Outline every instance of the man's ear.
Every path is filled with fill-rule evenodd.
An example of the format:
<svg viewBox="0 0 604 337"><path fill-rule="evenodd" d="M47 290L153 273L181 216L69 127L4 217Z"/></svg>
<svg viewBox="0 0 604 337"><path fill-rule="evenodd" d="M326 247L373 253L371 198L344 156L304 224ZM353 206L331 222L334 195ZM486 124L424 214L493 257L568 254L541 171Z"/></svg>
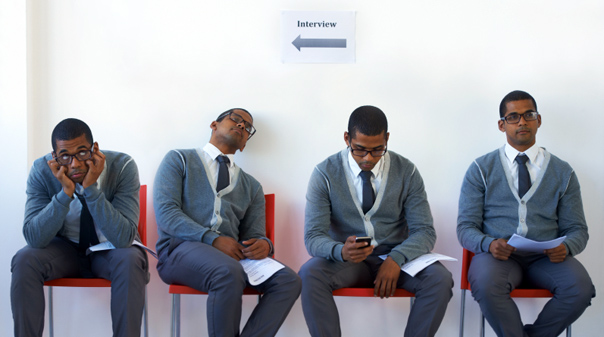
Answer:
<svg viewBox="0 0 604 337"><path fill-rule="evenodd" d="M210 128L214 131L216 131L218 122L214 121L210 124Z"/></svg>
<svg viewBox="0 0 604 337"><path fill-rule="evenodd" d="M505 122L501 120L499 120L498 123L498 128L501 132L505 132L504 124Z"/></svg>
<svg viewBox="0 0 604 337"><path fill-rule="evenodd" d="M347 146L350 146L350 143L349 134L346 130L344 133L344 139Z"/></svg>

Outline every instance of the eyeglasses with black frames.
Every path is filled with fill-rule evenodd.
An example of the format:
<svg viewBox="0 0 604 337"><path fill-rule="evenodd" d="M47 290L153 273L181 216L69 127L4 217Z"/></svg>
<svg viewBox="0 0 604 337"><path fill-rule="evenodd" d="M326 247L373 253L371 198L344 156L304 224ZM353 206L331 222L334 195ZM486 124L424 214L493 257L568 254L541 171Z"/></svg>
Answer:
<svg viewBox="0 0 604 337"><path fill-rule="evenodd" d="M527 122L537 120L539 113L536 111L531 111L521 114L513 113L507 116L500 118L500 120L505 121L509 124L515 124L519 123L521 116Z"/></svg>
<svg viewBox="0 0 604 337"><path fill-rule="evenodd" d="M235 112L231 111L225 116L224 117L229 117L229 119L238 124L243 123L245 130L250 135L246 138L248 139L252 138L252 136L256 133L256 129L252 124L241 117L241 115ZM218 119L223 118L223 116L218 116L217 120Z"/></svg>
<svg viewBox="0 0 604 337"><path fill-rule="evenodd" d="M387 147L381 150L370 150L372 151L367 150L355 149L351 147L349 147L350 150L353 156L364 157L369 153L371 153L372 157L379 157L384 156L387 151Z"/></svg>
<svg viewBox="0 0 604 337"><path fill-rule="evenodd" d="M58 164L62 166L70 165L72 163L74 156L78 161L82 162L91 159L93 154L93 148L89 149L91 150L82 150L77 153L72 155L68 154L55 155L55 159Z"/></svg>

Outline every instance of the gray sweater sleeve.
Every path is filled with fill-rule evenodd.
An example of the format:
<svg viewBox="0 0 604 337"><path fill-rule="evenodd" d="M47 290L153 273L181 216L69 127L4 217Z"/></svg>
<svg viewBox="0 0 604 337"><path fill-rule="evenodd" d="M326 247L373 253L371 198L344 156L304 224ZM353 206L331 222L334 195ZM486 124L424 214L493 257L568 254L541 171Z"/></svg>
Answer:
<svg viewBox="0 0 604 337"><path fill-rule="evenodd" d="M468 169L463 181L460 195L458 208L457 231L458 239L463 248L467 249L475 253L487 252L491 242L496 239L485 234L482 230L485 192L485 187L484 178L477 163L473 162Z"/></svg>
<svg viewBox="0 0 604 337"><path fill-rule="evenodd" d="M56 184L46 181L44 176L36 162L32 167L28 177L26 190L27 196L24 221L23 232L27 244L34 248L42 248L46 247L62 228L64 220L69 210L69 205L72 199L63 192L62 188L54 195L50 189L56 189L57 183L60 189L60 184L57 179Z"/></svg>
<svg viewBox="0 0 604 337"><path fill-rule="evenodd" d="M186 169L179 153L175 151L170 151L165 157L160 165L155 178L153 195L154 205L157 222L159 228L173 238L178 238L187 241L195 241L210 244L220 235L208 227L200 225L184 213L182 207L183 203L182 199L183 185L183 181Z"/></svg>
<svg viewBox="0 0 604 337"><path fill-rule="evenodd" d="M588 230L584 214L579 182L574 172L572 172L565 191L558 203L558 217L559 235L562 236L566 235L567 237L564 242L567 248L568 253L574 256L582 252L585 248L589 239Z"/></svg>
<svg viewBox="0 0 604 337"><path fill-rule="evenodd" d="M306 247L308 252L311 256L321 257L332 260L339 261L343 261L341 252L344 244L334 240L330 237L329 232L331 221L331 203L329 193L329 187L327 177L320 172L316 167L311 175L308 187L306 198L307 200L305 212L305 234L304 238Z"/></svg>
<svg viewBox="0 0 604 337"><path fill-rule="evenodd" d="M433 224L433 220L424 186L423 180L417 169L414 166L412 172L406 183L408 191L406 198L403 201L403 208L409 232L409 236L400 244L393 248L388 255L401 266L405 263L431 251L434 247L436 240L436 233Z"/></svg>
<svg viewBox="0 0 604 337"><path fill-rule="evenodd" d="M129 247L137 236L137 230L140 212L139 196L140 184L137 165L132 158L125 163L125 166L116 168L107 174L118 174L116 188L111 201L107 200L106 196L98 187L98 182L84 189L84 196L91 214L94 220L95 224L110 242L117 248L122 248Z"/></svg>

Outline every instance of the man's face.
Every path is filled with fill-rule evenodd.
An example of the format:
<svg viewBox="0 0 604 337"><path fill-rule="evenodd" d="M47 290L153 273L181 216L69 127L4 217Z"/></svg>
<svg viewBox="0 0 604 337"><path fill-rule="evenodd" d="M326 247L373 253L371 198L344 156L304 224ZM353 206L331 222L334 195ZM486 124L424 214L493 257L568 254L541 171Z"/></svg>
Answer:
<svg viewBox="0 0 604 337"><path fill-rule="evenodd" d="M535 144L537 130L541 124L541 116L537 115L537 120L527 122L524 118L521 118L517 124L511 124L506 121L501 120L498 122L499 130L506 133L508 143L518 151L523 152ZM506 112L504 117L513 114L517 114L521 115L528 112L536 112L533 102L529 99L526 100L513 101L506 103Z"/></svg>
<svg viewBox="0 0 604 337"><path fill-rule="evenodd" d="M74 155L82 151L86 151L91 150L92 146L86 139L85 134L70 140L57 140L55 145L56 149L53 153L54 158L64 155ZM66 174L74 183L81 183L86 175L89 169L85 161L80 161L74 156L71 163L65 166L67 170Z"/></svg>
<svg viewBox="0 0 604 337"><path fill-rule="evenodd" d="M234 115L228 115L219 122L216 121L212 122L211 127L213 129L213 133L212 137L216 137L217 140L230 148L242 151L245 146L250 135L249 133L245 128L244 122L236 123L230 116L237 117ZM249 124L253 125L253 121L250 115L244 111L235 109L232 113L242 117L244 121L248 122Z"/></svg>
<svg viewBox="0 0 604 337"><path fill-rule="evenodd" d="M359 150L373 151L386 149L389 133L384 134L384 132L378 135L370 136L365 135L357 131L354 134L354 138L347 132L345 132L344 136L346 144L352 149ZM353 154L352 156L362 171L371 171L382 157L380 156L375 157L369 152L364 156L357 156Z"/></svg>

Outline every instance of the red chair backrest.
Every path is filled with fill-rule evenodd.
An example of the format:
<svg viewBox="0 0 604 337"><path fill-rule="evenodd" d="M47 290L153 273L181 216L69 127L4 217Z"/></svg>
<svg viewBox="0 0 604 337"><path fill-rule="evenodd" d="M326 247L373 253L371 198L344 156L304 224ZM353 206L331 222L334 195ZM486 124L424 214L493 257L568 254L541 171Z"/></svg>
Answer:
<svg viewBox="0 0 604 337"><path fill-rule="evenodd" d="M269 239L275 244L275 234L274 229L275 223L275 194L265 194L265 204L266 226L266 237Z"/></svg>
<svg viewBox="0 0 604 337"><path fill-rule="evenodd" d="M146 246L147 244L147 224L146 220L147 202L147 185L141 185L140 187L139 196L140 214L139 216L138 231L142 244Z"/></svg>
<svg viewBox="0 0 604 337"><path fill-rule="evenodd" d="M464 248L463 251L462 263L461 278L461 283L460 288L462 289L471 290L470 283L469 285L468 278L468 272L472 258L474 255L474 253Z"/></svg>

